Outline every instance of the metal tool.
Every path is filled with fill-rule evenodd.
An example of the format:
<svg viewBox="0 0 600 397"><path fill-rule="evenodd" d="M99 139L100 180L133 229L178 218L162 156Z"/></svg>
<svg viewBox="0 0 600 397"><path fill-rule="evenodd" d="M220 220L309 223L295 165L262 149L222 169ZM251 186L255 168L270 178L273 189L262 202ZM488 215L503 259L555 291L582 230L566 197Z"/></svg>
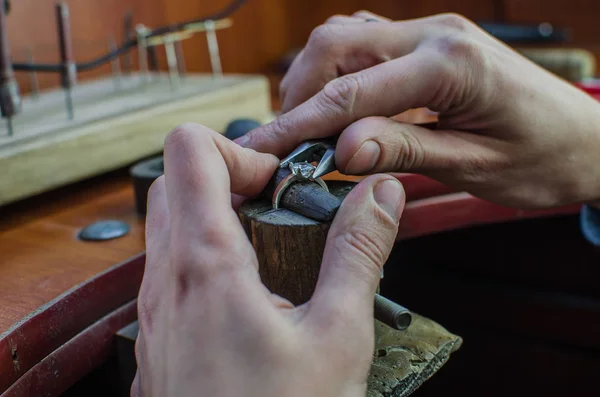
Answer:
<svg viewBox="0 0 600 397"><path fill-rule="evenodd" d="M209 53L213 75L214 78L218 79L222 78L222 68L221 63L218 43L216 34L215 29L216 31L215 22L212 20L208 20L204 22L206 29L206 34Z"/></svg>
<svg viewBox="0 0 600 397"><path fill-rule="evenodd" d="M59 45L62 69L61 72L61 80L62 86L65 91L65 101L69 120L73 119L73 112L72 89L76 82L76 65L74 61L73 54L70 28L69 17L69 10L68 5L64 2L56 4L56 11Z"/></svg>
<svg viewBox="0 0 600 397"><path fill-rule="evenodd" d="M141 82L142 85L146 85L148 81L149 66L148 63L148 36L151 31L146 26L142 24L138 24L135 29L137 37L138 49L138 58L140 74Z"/></svg>
<svg viewBox="0 0 600 397"><path fill-rule="evenodd" d="M183 47L181 40L179 40L175 42L175 50L178 68L178 71L181 79L185 77L187 70L186 68L184 52Z"/></svg>
<svg viewBox="0 0 600 397"><path fill-rule="evenodd" d="M408 328L412 322L412 313L406 308L376 293L375 299L374 312L374 317L379 321L397 330L404 330Z"/></svg>
<svg viewBox="0 0 600 397"><path fill-rule="evenodd" d="M135 37L136 33L133 23L133 12L130 10L125 13L123 20L123 42L124 44ZM129 75L131 73L132 65L132 55L128 50L122 57L123 71L125 75Z"/></svg>
<svg viewBox="0 0 600 397"><path fill-rule="evenodd" d="M285 158L280 163L280 168L292 167L299 167L297 173L292 169L293 173L289 176L299 180L306 180L319 181L321 177L337 170L335 162L335 154L337 138L316 139L304 142ZM397 330L404 330L408 328L412 321L412 315L408 309L378 294L375 297L374 315L377 320ZM299 176L303 169L307 164L313 162L318 162L317 166L310 169L306 175ZM383 269L381 272L381 278L383 278Z"/></svg>
<svg viewBox="0 0 600 397"><path fill-rule="evenodd" d="M111 66L113 79L115 90L119 90L121 86L121 74L122 76L121 64L119 58L116 58L111 61ZM109 52L116 51L117 47L115 38L111 35L108 39L108 48Z"/></svg>
<svg viewBox="0 0 600 397"><path fill-rule="evenodd" d="M312 140L306 141L300 145L289 155L281 161L280 168L289 167L290 163L310 162L319 162L312 174L312 178L316 179L328 174L337 170L335 162L335 145L337 141L337 138L326 138L328 139Z"/></svg>
<svg viewBox="0 0 600 397"><path fill-rule="evenodd" d="M31 71L28 73L29 77L29 84L31 95L34 99L38 99L40 91L39 82L36 71ZM33 65L34 61L33 52L31 48L26 48L26 57L29 63Z"/></svg>
<svg viewBox="0 0 600 397"><path fill-rule="evenodd" d="M15 78L13 67L10 58L10 54L6 26L6 11L4 7L0 7L0 108L2 117L7 119L7 128L9 137L13 135L13 128L12 121L13 117L21 111L21 99L19 91L19 87Z"/></svg>
<svg viewBox="0 0 600 397"><path fill-rule="evenodd" d="M164 40L164 44L166 55L168 67L169 75L169 80L171 89L175 89L180 87L180 77L178 69L178 60L174 44L174 39L169 36L165 36Z"/></svg>

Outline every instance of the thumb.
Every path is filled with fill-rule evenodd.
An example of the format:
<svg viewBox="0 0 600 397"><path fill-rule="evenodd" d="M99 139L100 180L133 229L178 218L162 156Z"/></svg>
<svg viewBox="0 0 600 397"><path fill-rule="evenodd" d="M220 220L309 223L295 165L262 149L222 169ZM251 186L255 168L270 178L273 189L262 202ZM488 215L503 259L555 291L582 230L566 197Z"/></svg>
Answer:
<svg viewBox="0 0 600 397"><path fill-rule="evenodd" d="M467 169L475 162L484 159L492 159L497 156L493 148L498 146L498 141L494 138L479 134L450 130L433 130L420 126L398 122L385 117L369 117L360 120L347 127L339 137L336 150L336 164L342 173L350 175L364 175L385 172L416 172L425 174L429 171L448 171L452 173Z"/></svg>
<svg viewBox="0 0 600 397"><path fill-rule="evenodd" d="M398 179L385 175L374 175L363 180L347 195L338 211L329 231L318 282L310 304L309 314L318 325L338 327L341 321L346 327L350 321L360 328L367 318L373 318L374 297L380 280L381 271L393 247L398 230L399 220L404 207L405 199L404 189Z"/></svg>

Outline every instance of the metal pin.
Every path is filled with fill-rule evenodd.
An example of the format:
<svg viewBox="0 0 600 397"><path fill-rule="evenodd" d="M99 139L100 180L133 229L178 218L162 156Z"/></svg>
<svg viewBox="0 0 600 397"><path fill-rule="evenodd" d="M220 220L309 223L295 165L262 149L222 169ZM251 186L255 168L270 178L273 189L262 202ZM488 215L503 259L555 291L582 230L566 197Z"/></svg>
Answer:
<svg viewBox="0 0 600 397"><path fill-rule="evenodd" d="M182 42L183 41L179 40L175 42L175 49L177 60L177 64L179 65L178 70L180 77L185 77L187 71L186 69L185 60Z"/></svg>
<svg viewBox="0 0 600 397"><path fill-rule="evenodd" d="M34 99L38 99L40 90L39 85L39 81L37 76L37 72L31 70L28 74L29 78L29 82L30 90L31 94ZM33 64L34 62L33 52L32 52L31 48L26 48L26 56L28 63Z"/></svg>
<svg viewBox="0 0 600 397"><path fill-rule="evenodd" d="M207 40L213 75L214 78L222 78L222 71L219 50L218 43L215 30L215 23L211 20L206 20L205 23Z"/></svg>
<svg viewBox="0 0 600 397"><path fill-rule="evenodd" d="M14 116L20 113L22 105L21 97L19 91L19 87L15 77L10 57L10 53L6 25L6 11L4 7L0 7L0 112L3 118L7 118L7 132L10 137L14 132L12 122Z"/></svg>
<svg viewBox="0 0 600 397"><path fill-rule="evenodd" d="M123 21L123 32L124 36L123 41L125 43L131 39L135 35L135 31L133 27L133 15L132 11L127 11L124 16ZM131 73L132 65L131 54L128 50L123 56L123 69L125 74L128 75Z"/></svg>
<svg viewBox="0 0 600 397"><path fill-rule="evenodd" d="M76 81L76 66L74 62L73 55L71 36L69 20L69 10L68 5L64 2L56 4L56 12L58 31L59 47L60 51L61 61L63 68L61 75L62 85L65 92L65 101L69 120L73 120L73 104L71 91Z"/></svg>
<svg viewBox="0 0 600 397"><path fill-rule="evenodd" d="M142 84L145 85L148 80L148 56L147 39L148 29L144 25L140 24L136 26L136 32L138 44L138 50L139 66L141 77Z"/></svg>
<svg viewBox="0 0 600 397"><path fill-rule="evenodd" d="M169 78L171 89L179 88L180 84L178 71L176 51L175 50L174 44L171 38L166 38L164 42L169 72Z"/></svg>
<svg viewBox="0 0 600 397"><path fill-rule="evenodd" d="M13 123L12 116L8 116L7 119L7 133L9 137L13 136Z"/></svg>
<svg viewBox="0 0 600 397"><path fill-rule="evenodd" d="M73 120L74 116L73 106L72 93L71 89L66 89L65 92L65 100L67 111L67 115L69 120Z"/></svg>
<svg viewBox="0 0 600 397"><path fill-rule="evenodd" d="M115 90L119 90L121 86L121 63L119 57L117 57L111 61L111 65L113 80L115 86ZM110 53L116 51L117 47L115 39L113 36L110 36L108 40L108 49Z"/></svg>
<svg viewBox="0 0 600 397"><path fill-rule="evenodd" d="M376 319L393 328L399 330L404 330L408 328L412 321L412 316L409 310L386 298L380 295L376 294L375 299L374 314Z"/></svg>

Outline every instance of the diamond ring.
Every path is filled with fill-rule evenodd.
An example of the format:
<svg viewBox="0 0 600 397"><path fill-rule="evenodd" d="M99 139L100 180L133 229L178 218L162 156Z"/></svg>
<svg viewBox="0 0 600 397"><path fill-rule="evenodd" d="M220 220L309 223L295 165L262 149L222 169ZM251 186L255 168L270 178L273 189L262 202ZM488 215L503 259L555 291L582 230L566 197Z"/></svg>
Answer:
<svg viewBox="0 0 600 397"><path fill-rule="evenodd" d="M307 162L294 163L290 162L289 167L292 173L285 177L277 187L274 193L272 203L274 209L278 209L281 198L286 190L295 182L312 182L316 183L327 192L329 192L328 188L324 181L320 178L313 178L312 176L316 168L315 166Z"/></svg>

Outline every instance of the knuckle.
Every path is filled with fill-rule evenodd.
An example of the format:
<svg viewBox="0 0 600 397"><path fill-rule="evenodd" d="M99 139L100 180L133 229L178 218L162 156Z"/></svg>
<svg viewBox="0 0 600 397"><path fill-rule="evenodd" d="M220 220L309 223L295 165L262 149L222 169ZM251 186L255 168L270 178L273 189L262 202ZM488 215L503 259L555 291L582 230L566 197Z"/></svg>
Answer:
<svg viewBox="0 0 600 397"><path fill-rule="evenodd" d="M327 52L333 49L336 45L335 24L325 24L319 26L312 31L310 35L307 43L307 47Z"/></svg>
<svg viewBox="0 0 600 397"><path fill-rule="evenodd" d="M294 126L292 122L288 116L284 115L275 119L270 123L266 127L268 134L278 140L285 139L289 138L289 132L294 130Z"/></svg>
<svg viewBox="0 0 600 397"><path fill-rule="evenodd" d="M508 169L512 169L512 162L499 156L491 154L486 154L478 156L473 156L465 161L458 165L460 170L462 180L468 184L481 185L486 183L493 179L498 170Z"/></svg>
<svg viewBox="0 0 600 397"><path fill-rule="evenodd" d="M336 14L326 19L325 24L335 23L336 22L340 20L342 20L346 18L344 15L338 14Z"/></svg>
<svg viewBox="0 0 600 397"><path fill-rule="evenodd" d="M241 263L248 260L248 254L232 243L238 241L240 237L233 233L225 231L221 228L206 229L200 238L201 244L192 245L187 241L178 243L176 238L171 242L170 253L171 264L177 285L177 290L184 294L189 285L202 285L207 281L214 279L218 274L227 273Z"/></svg>
<svg viewBox="0 0 600 397"><path fill-rule="evenodd" d="M436 41L436 47L439 53L444 57L451 60L463 60L472 61L478 58L480 54L479 46L471 39L466 35L459 33L457 34L451 34L440 37Z"/></svg>
<svg viewBox="0 0 600 397"><path fill-rule="evenodd" d="M323 98L327 107L344 114L352 114L360 88L359 78L355 75L347 75L335 79L326 84L322 92Z"/></svg>
<svg viewBox="0 0 600 397"><path fill-rule="evenodd" d="M371 13L370 11L365 9L361 9L353 14L353 16L357 16L372 15L372 11Z"/></svg>
<svg viewBox="0 0 600 397"><path fill-rule="evenodd" d="M190 142L195 137L199 135L202 136L201 132L206 132L206 128L198 124L188 122L181 124L168 133L165 139L164 145L166 151L168 147L169 148L175 148L181 146L187 146Z"/></svg>
<svg viewBox="0 0 600 397"><path fill-rule="evenodd" d="M364 228L354 228L338 236L339 242L343 247L342 249L348 249L361 260L363 266L360 267L360 271L364 273L365 280L370 280L375 275L379 275L381 269L388 256L381 244L386 240L377 237L377 233L373 233L372 230L364 230Z"/></svg>
<svg viewBox="0 0 600 397"><path fill-rule="evenodd" d="M407 131L406 132L395 134L396 144L393 145L395 153L390 155L394 160L393 168L398 171L405 170L415 170L421 167L425 162L425 155L426 153L420 140L413 134ZM383 158L387 157L385 152L387 145L380 145L384 151Z"/></svg>
<svg viewBox="0 0 600 397"><path fill-rule="evenodd" d="M471 21L462 15L455 13L444 13L439 15L435 18L435 22L438 24L456 31L463 32L470 31L473 25Z"/></svg>

